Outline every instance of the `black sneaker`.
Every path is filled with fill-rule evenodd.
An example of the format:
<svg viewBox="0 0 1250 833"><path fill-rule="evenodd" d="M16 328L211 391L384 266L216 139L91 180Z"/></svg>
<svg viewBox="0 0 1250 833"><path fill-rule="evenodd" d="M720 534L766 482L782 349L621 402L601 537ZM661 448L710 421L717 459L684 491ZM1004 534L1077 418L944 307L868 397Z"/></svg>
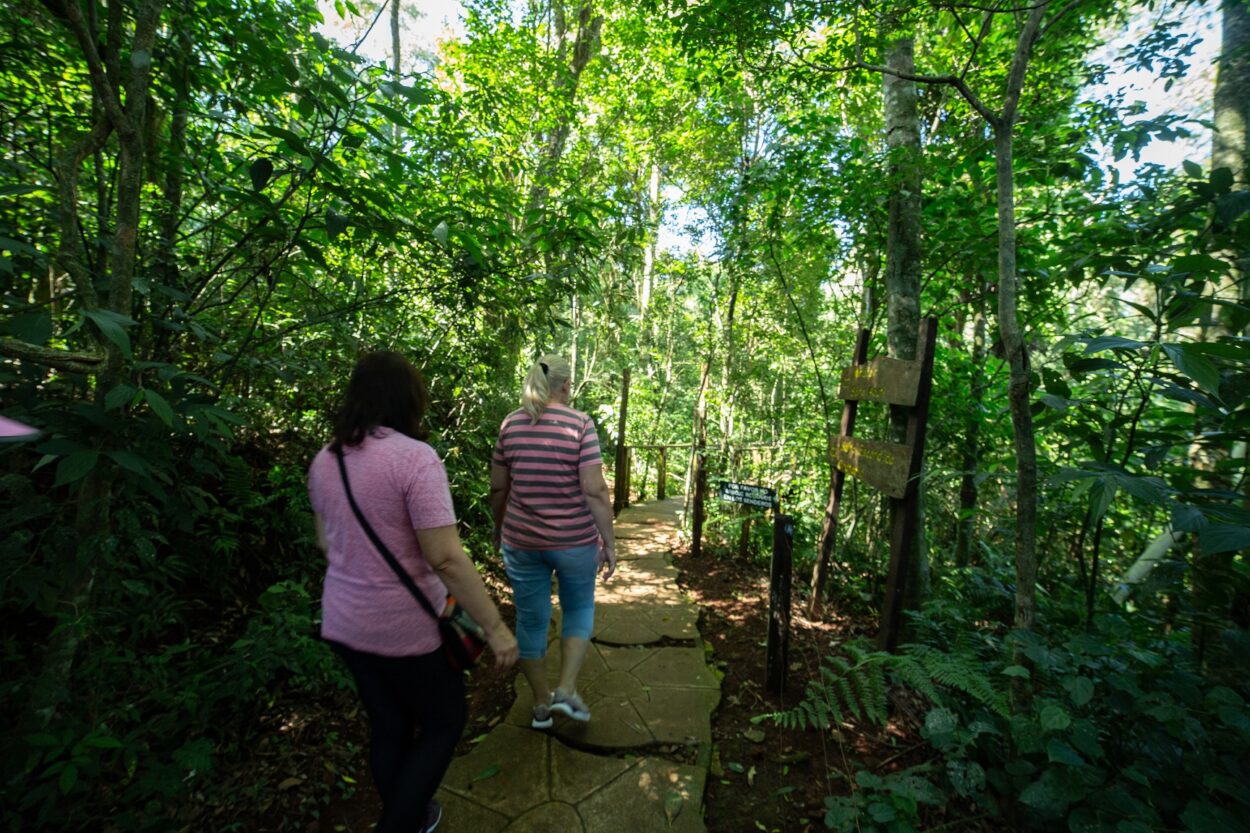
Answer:
<svg viewBox="0 0 1250 833"><path fill-rule="evenodd" d="M443 812L441 803L435 799L432 799L427 806L427 814L424 826L421 828L420 833L433 833L440 824Z"/></svg>

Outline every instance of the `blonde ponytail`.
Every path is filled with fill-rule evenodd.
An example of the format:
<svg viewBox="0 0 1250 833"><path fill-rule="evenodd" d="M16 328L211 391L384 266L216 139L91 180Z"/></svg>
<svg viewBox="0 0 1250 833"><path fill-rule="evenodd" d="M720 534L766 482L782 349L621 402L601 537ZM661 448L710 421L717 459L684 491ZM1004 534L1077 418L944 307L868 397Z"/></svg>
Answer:
<svg viewBox="0 0 1250 833"><path fill-rule="evenodd" d="M531 417L532 423L538 423L551 399L553 390L558 391L571 376L571 370L567 361L558 355L548 354L540 357L527 374L523 384L521 401L522 409Z"/></svg>

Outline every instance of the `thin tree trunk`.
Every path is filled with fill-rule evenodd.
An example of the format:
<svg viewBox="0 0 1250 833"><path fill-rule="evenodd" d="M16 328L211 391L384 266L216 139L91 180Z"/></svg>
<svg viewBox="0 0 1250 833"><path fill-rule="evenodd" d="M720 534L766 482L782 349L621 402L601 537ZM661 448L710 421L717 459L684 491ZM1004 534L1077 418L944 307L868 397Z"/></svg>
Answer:
<svg viewBox="0 0 1250 833"><path fill-rule="evenodd" d="M959 519L955 552L955 565L961 568L976 560L971 557L975 544L975 516L978 500L978 489L976 475L980 462L980 444L979 437L986 386L986 376L984 367L986 359L986 322L983 286L978 286L979 296L974 320L971 359L970 401L968 407L962 456Z"/></svg>

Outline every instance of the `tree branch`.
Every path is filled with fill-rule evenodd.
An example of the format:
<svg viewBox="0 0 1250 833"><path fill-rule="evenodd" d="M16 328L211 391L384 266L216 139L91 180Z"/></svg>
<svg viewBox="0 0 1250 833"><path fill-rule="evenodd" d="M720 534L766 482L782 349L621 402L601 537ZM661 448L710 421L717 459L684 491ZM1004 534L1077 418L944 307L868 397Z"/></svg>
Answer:
<svg viewBox="0 0 1250 833"><path fill-rule="evenodd" d="M950 86L956 89L967 102L992 126L998 123L999 117L986 106L961 77L953 75L935 76L899 72L885 66L871 64L861 61L857 61L838 67L812 63L800 58L814 68L828 72L846 72L857 69L883 74L918 83Z"/></svg>
<svg viewBox="0 0 1250 833"><path fill-rule="evenodd" d="M0 337L0 355L22 361L74 372L91 373L101 368L105 360L104 354L64 351L40 346L8 337Z"/></svg>
<svg viewBox="0 0 1250 833"><path fill-rule="evenodd" d="M1040 33L1040 23L1051 0L1047 0L1032 9L1025 25L1020 34L1008 77L1001 119L1004 125L1011 125L1015 119L1017 106L1023 87L1026 72L1031 55L1032 48ZM1070 7L1078 0L1071 0Z"/></svg>
<svg viewBox="0 0 1250 833"><path fill-rule="evenodd" d="M114 128L123 134L130 134L135 128L126 117L116 88L109 78L95 41L92 37L76 0L69 0L59 5L53 0L43 0L43 4L54 16L64 18L67 22L86 58L92 83Z"/></svg>

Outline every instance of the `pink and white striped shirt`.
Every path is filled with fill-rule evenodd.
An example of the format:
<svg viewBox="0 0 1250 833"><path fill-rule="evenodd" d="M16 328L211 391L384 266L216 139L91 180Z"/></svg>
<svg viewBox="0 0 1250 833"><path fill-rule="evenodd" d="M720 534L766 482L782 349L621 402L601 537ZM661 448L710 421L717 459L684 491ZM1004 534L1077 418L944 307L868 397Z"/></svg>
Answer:
<svg viewBox="0 0 1250 833"><path fill-rule="evenodd" d="M536 425L524 410L516 410L505 418L493 453L493 463L509 469L510 487L502 534L502 541L510 547L531 550L558 550L575 548L598 542L599 534L580 484L580 468L602 465L598 435L593 420L587 415L563 405L549 404Z"/></svg>

